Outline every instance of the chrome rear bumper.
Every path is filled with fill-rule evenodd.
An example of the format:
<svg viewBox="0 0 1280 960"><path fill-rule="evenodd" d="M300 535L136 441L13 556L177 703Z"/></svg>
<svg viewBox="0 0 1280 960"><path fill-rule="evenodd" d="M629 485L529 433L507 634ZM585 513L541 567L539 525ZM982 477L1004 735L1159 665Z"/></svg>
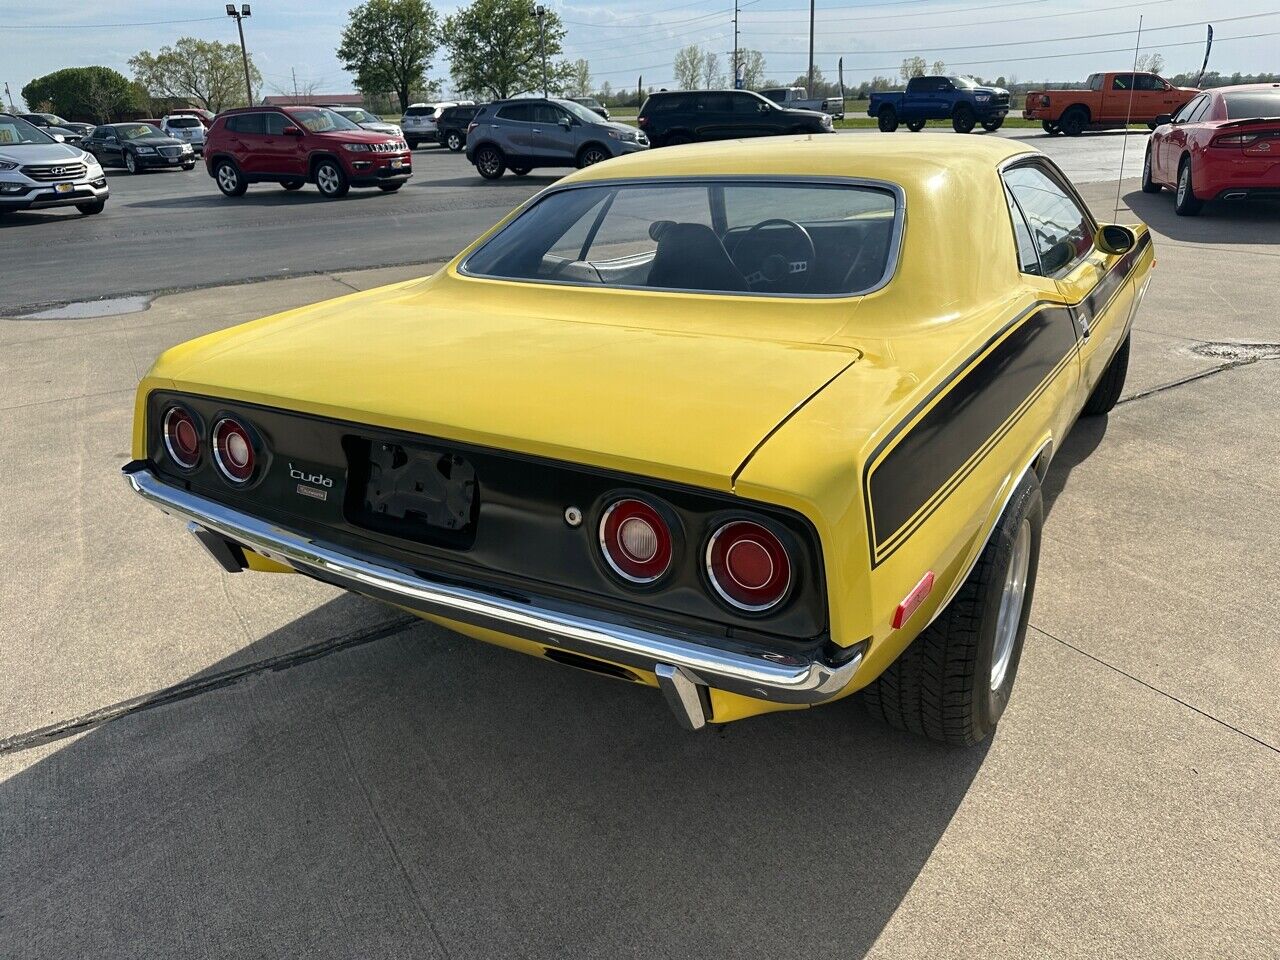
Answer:
<svg viewBox="0 0 1280 960"><path fill-rule="evenodd" d="M838 665L816 658L727 649L706 638L675 631L659 633L638 624L597 619L594 610L531 597L521 598L431 579L402 566L342 548L275 525L161 481L142 464L135 462L124 466L125 479L134 491L167 514L187 520L189 528L225 567L229 551L218 552L216 538L223 538L327 583L425 613L527 639L546 646L654 673L669 704L686 728L699 729L709 718L707 686L779 703L812 704L830 699L849 684L863 659L860 650Z"/></svg>

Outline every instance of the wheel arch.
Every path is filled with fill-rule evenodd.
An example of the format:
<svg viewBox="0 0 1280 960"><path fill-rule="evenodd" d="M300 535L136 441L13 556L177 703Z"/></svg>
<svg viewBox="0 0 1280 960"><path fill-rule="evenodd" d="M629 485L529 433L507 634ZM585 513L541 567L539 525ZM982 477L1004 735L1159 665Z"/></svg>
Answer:
<svg viewBox="0 0 1280 960"><path fill-rule="evenodd" d="M1056 122L1060 123L1062 118L1072 111L1077 109L1083 111L1086 119L1086 123L1090 123L1093 121L1091 108L1086 104L1078 101L1069 105L1061 111Z"/></svg>
<svg viewBox="0 0 1280 960"><path fill-rule="evenodd" d="M612 154L607 145L597 139L591 139L581 145L574 156L580 161L584 153L591 147L597 147L606 154L608 158L612 158Z"/></svg>
<svg viewBox="0 0 1280 960"><path fill-rule="evenodd" d="M306 179L310 182L314 182L316 175L316 170L319 163L324 160L332 160L346 175L346 171L342 164L341 160L337 155L331 151L323 150L318 150L309 155Z"/></svg>
<svg viewBox="0 0 1280 960"><path fill-rule="evenodd" d="M211 177L215 176L218 165L224 161L230 163L238 172L243 173L234 156L228 153L219 151L206 158L206 165L208 172Z"/></svg>

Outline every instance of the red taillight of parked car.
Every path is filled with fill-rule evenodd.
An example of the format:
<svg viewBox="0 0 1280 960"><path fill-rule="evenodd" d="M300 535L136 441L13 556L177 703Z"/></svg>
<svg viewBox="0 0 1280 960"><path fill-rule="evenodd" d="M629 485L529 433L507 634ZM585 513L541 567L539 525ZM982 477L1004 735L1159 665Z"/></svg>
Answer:
<svg viewBox="0 0 1280 960"><path fill-rule="evenodd" d="M200 448L200 429L193 415L182 406L174 405L165 413L162 423L162 429L164 445L169 457L180 467L187 469L195 468L199 460Z"/></svg>
<svg viewBox="0 0 1280 960"><path fill-rule="evenodd" d="M777 606L787 595L792 579L790 556L778 537L763 525L751 521L735 520L720 526L711 537L707 546L705 562L710 583L720 598L734 608L750 612L761 612Z"/></svg>
<svg viewBox="0 0 1280 960"><path fill-rule="evenodd" d="M220 473L229 481L236 484L244 484L252 478L256 463L256 457L253 440L247 428L235 418L227 417L220 420L215 424L212 435L212 445L215 461Z"/></svg>
<svg viewBox="0 0 1280 960"><path fill-rule="evenodd" d="M648 118L644 116L637 116L637 122L638 126L642 128L648 125L647 124Z"/></svg>
<svg viewBox="0 0 1280 960"><path fill-rule="evenodd" d="M656 581L670 568L673 554L672 535L668 523L652 505L638 499L628 498L616 501L605 510L599 525L599 540L604 558L615 573L633 584L646 584Z"/></svg>
<svg viewBox="0 0 1280 960"><path fill-rule="evenodd" d="M1216 137L1212 140L1210 145L1216 147L1238 147L1242 148L1251 145L1261 138L1257 134L1250 133L1248 134L1237 134L1225 135Z"/></svg>

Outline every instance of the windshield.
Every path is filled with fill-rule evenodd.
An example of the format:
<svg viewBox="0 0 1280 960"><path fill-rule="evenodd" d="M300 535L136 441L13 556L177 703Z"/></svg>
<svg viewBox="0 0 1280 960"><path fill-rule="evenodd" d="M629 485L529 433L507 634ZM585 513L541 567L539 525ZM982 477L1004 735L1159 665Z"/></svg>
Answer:
<svg viewBox="0 0 1280 960"><path fill-rule="evenodd" d="M0 118L0 146L7 146L33 144L49 144L57 142L27 121L16 117L5 116Z"/></svg>
<svg viewBox="0 0 1280 960"><path fill-rule="evenodd" d="M581 105L575 102L566 100L557 100L556 103L582 122L592 124L602 123L602 119L600 115Z"/></svg>
<svg viewBox="0 0 1280 960"><path fill-rule="evenodd" d="M133 140L160 135L160 131L148 124L138 123L139 124L120 125L115 128L117 134L121 139L128 140Z"/></svg>
<svg viewBox="0 0 1280 960"><path fill-rule="evenodd" d="M585 97L579 98L574 102L580 103L579 104L590 108L599 107L600 105L599 101L594 98Z"/></svg>
<svg viewBox="0 0 1280 960"><path fill-rule="evenodd" d="M514 220L467 258L462 269L466 274L510 280L709 293L848 296L880 287L891 270L900 218L895 192L886 187L833 183L732 180L668 180L649 183L603 184L553 191Z"/></svg>
<svg viewBox="0 0 1280 960"><path fill-rule="evenodd" d="M350 108L337 111L342 116L358 124L363 123L370 123L381 122L380 118L361 108Z"/></svg>
<svg viewBox="0 0 1280 960"><path fill-rule="evenodd" d="M362 129L355 123L332 110L321 108L301 109L291 111L291 116L308 130L314 133L322 133L337 130L353 131Z"/></svg>
<svg viewBox="0 0 1280 960"><path fill-rule="evenodd" d="M949 78L955 87L961 89L972 89L979 85L973 78L966 76L954 76Z"/></svg>
<svg viewBox="0 0 1280 960"><path fill-rule="evenodd" d="M1228 119L1271 118L1280 117L1280 90L1251 93L1231 93L1223 95Z"/></svg>

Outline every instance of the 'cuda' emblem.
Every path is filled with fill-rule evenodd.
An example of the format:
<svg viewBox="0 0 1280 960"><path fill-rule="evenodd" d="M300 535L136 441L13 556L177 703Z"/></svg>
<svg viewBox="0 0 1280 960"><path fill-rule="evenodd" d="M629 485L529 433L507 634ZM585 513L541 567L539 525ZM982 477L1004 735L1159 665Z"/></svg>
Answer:
<svg viewBox="0 0 1280 960"><path fill-rule="evenodd" d="M292 463L289 463L289 471L292 479L322 487L329 488L333 488L333 480L318 473L307 473L294 467Z"/></svg>

